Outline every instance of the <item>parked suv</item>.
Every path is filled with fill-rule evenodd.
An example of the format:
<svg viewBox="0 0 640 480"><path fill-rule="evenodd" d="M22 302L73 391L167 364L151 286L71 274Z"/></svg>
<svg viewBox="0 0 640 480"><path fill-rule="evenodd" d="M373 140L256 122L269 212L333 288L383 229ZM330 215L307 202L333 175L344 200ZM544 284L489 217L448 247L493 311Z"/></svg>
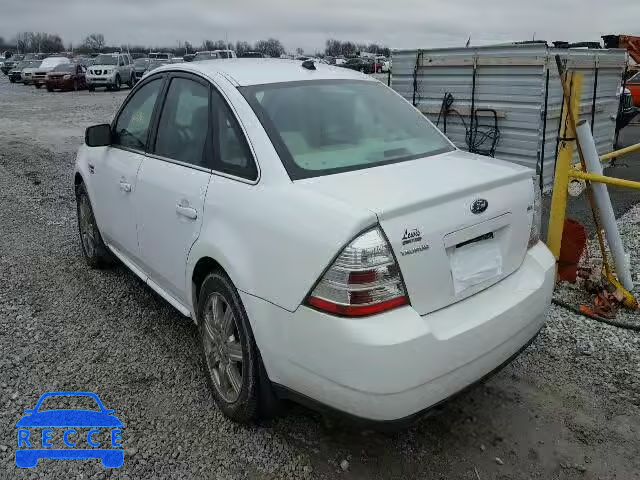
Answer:
<svg viewBox="0 0 640 480"><path fill-rule="evenodd" d="M364 57L349 58L345 63L338 65L341 67L369 74L375 72L375 68L373 59Z"/></svg>
<svg viewBox="0 0 640 480"><path fill-rule="evenodd" d="M356 72L308 62L265 59L258 70L253 60L169 64L145 75L130 94L111 123L89 127L77 156L74 177L82 255L90 267L105 267L116 257L163 298L197 323L207 376L215 402L226 416L245 423L269 412L279 398L306 399L361 418L383 421L408 420L498 369L525 348L543 326L555 282L555 258L540 240L541 197L535 172L522 166L461 151L407 101L379 81Z"/></svg>
<svg viewBox="0 0 640 480"><path fill-rule="evenodd" d="M21 80L24 85L29 85L33 83L33 74L37 71L41 64L43 60L30 60L29 63L30 65L23 69L21 73Z"/></svg>
<svg viewBox="0 0 640 480"><path fill-rule="evenodd" d="M47 74L53 70L57 66L61 64L71 63L68 57L49 57L44 59L37 70L32 74L30 81L34 84L37 89L41 88L46 82L46 78Z"/></svg>
<svg viewBox="0 0 640 480"><path fill-rule="evenodd" d="M119 53L101 54L96 57L86 73L86 81L89 91L94 91L99 87L104 87L108 90L120 90L122 84L126 84L130 87L133 87L135 80L134 66L129 54Z"/></svg>

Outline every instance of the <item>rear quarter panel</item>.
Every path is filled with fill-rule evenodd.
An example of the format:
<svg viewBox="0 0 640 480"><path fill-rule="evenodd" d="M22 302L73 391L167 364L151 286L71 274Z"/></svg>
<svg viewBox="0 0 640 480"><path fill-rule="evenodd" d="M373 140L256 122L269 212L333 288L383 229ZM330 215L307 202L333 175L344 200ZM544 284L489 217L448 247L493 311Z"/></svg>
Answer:
<svg viewBox="0 0 640 480"><path fill-rule="evenodd" d="M211 257L221 265L239 290L264 299L290 311L295 310L331 261L354 236L377 221L372 211L352 207L344 203L307 190L291 183L277 186L260 184L251 185L221 176L213 176L207 193L202 231L189 256L187 268L187 291L192 292L192 278L194 267L200 258Z"/></svg>

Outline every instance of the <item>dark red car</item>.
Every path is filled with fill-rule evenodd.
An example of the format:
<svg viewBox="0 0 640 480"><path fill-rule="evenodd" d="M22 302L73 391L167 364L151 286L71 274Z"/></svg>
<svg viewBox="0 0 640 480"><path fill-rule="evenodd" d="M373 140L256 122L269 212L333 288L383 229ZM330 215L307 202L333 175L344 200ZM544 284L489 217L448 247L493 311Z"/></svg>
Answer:
<svg viewBox="0 0 640 480"><path fill-rule="evenodd" d="M45 82L47 90L52 93L55 89L66 90L79 90L87 88L85 75L86 69L81 65L73 63L59 64L51 71L47 74Z"/></svg>

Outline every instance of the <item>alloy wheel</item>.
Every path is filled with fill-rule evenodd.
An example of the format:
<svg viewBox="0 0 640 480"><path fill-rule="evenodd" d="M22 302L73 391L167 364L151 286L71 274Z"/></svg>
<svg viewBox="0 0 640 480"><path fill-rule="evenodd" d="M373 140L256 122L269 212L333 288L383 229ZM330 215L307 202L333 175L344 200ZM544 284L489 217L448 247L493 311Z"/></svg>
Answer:
<svg viewBox="0 0 640 480"><path fill-rule="evenodd" d="M224 400L228 403L232 403L239 399L243 383L243 357L242 346L239 338L237 322L232 308L224 296L214 291L209 298L205 307L204 324L204 334L203 338L206 361L210 376L216 389Z"/></svg>
<svg viewBox="0 0 640 480"><path fill-rule="evenodd" d="M79 218L81 240L87 257L93 257L96 252L96 234L95 221L89 200L86 195L82 195L80 199L79 212L80 220Z"/></svg>

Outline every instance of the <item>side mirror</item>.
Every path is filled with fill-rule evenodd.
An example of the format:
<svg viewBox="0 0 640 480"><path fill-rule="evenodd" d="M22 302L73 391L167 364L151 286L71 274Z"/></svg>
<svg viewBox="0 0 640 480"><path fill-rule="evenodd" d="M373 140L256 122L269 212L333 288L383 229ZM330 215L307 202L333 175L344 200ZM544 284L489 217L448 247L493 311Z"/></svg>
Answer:
<svg viewBox="0 0 640 480"><path fill-rule="evenodd" d="M112 141L111 134L111 126L108 124L99 124L87 128L85 134L85 144L90 147L96 147L107 146L111 145Z"/></svg>

